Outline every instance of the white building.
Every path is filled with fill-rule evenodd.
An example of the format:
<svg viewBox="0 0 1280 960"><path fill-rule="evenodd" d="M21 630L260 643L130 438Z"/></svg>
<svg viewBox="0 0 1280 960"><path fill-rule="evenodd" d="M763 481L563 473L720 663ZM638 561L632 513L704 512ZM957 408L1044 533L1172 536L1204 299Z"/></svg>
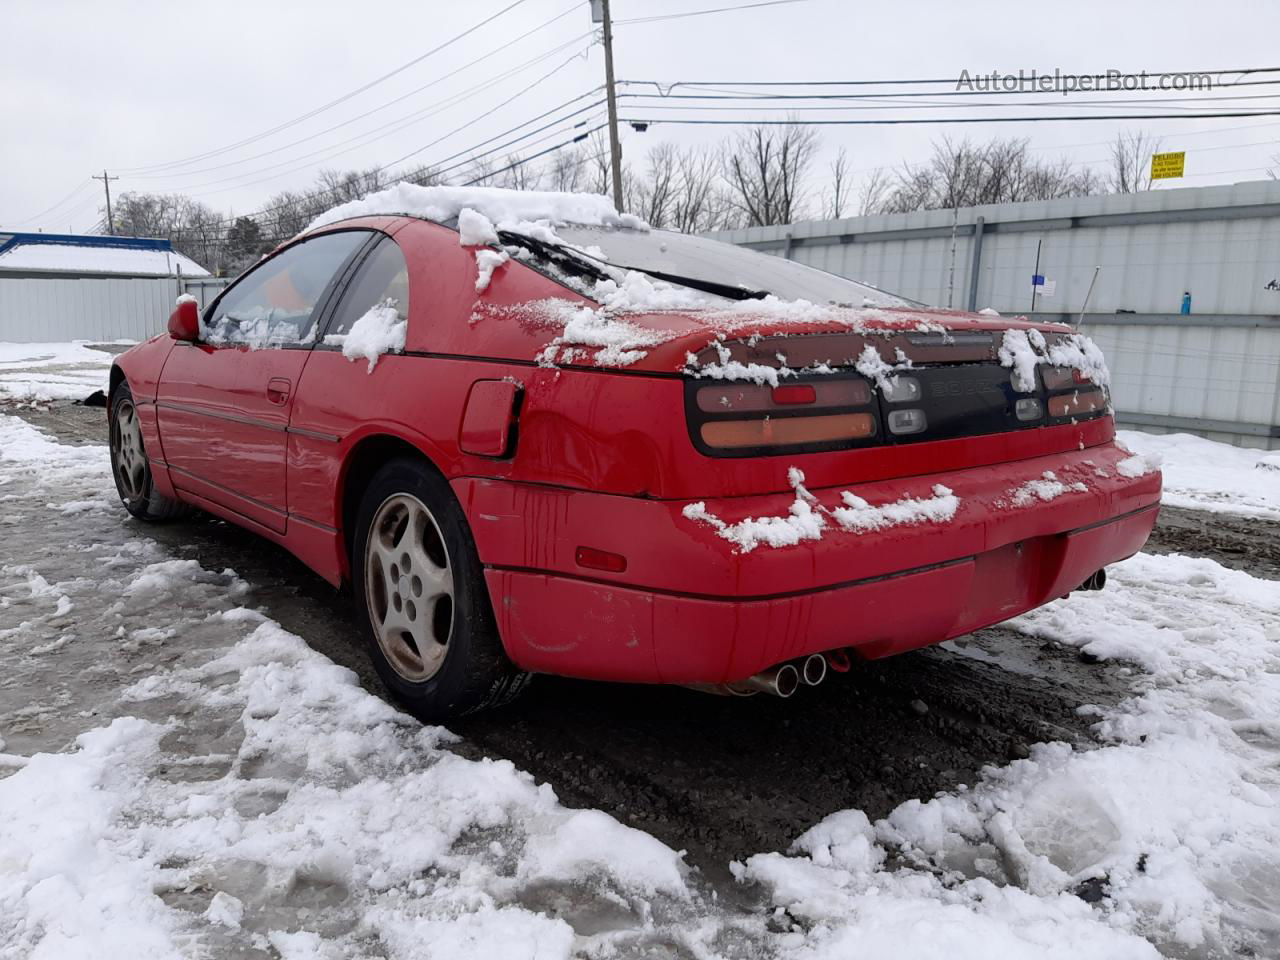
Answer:
<svg viewBox="0 0 1280 960"><path fill-rule="evenodd" d="M210 273L190 258L174 251L167 240L127 237L0 232L0 341L19 342L139 340L161 331L185 279L208 277Z"/></svg>

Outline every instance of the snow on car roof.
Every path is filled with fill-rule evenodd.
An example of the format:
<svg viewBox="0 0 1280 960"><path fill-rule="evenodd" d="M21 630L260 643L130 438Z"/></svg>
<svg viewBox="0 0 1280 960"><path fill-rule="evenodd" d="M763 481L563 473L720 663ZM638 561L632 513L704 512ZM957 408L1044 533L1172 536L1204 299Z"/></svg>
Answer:
<svg viewBox="0 0 1280 960"><path fill-rule="evenodd" d="M0 271L35 271L75 273L116 274L130 276L170 276L179 271L185 276L210 276L209 272L191 259L174 251L66 243L20 243L0 254Z"/></svg>
<svg viewBox="0 0 1280 960"><path fill-rule="evenodd" d="M500 229L518 224L545 221L552 225L579 224L590 226L618 226L647 230L647 224L635 215L619 214L609 199L598 194L518 190L483 187L423 186L402 182L359 199L342 204L323 213L310 223L307 230L355 217L379 215L407 215L443 222L453 221L466 208L482 214Z"/></svg>

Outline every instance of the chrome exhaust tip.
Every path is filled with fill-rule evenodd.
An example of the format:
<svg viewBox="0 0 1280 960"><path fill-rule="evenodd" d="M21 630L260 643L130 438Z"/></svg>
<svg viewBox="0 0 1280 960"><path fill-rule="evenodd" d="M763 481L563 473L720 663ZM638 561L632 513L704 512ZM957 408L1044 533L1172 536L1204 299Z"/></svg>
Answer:
<svg viewBox="0 0 1280 960"><path fill-rule="evenodd" d="M1107 579L1105 568L1100 568L1087 578L1077 589L1091 591L1102 590L1105 586Z"/></svg>
<svg viewBox="0 0 1280 960"><path fill-rule="evenodd" d="M801 682L800 673L793 664L785 663L762 672L737 683L728 685L732 688L740 688L755 692L761 692L788 699L795 693Z"/></svg>
<svg viewBox="0 0 1280 960"><path fill-rule="evenodd" d="M827 659L821 654L811 654L803 660L800 669L800 677L807 686L817 686L825 679L827 671Z"/></svg>
<svg viewBox="0 0 1280 960"><path fill-rule="evenodd" d="M784 698L792 697L801 683L801 674L793 664L785 663L737 682L724 684L683 684L686 688L716 695L744 697L764 693Z"/></svg>

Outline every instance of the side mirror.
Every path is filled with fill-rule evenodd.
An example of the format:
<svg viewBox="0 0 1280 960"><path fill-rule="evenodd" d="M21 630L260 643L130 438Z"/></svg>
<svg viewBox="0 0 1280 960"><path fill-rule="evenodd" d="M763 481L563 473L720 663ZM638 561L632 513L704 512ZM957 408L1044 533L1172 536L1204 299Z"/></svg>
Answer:
<svg viewBox="0 0 1280 960"><path fill-rule="evenodd" d="M195 342L199 337L199 309L195 298L184 297L179 299L175 308L171 314L168 323L168 332L175 340Z"/></svg>

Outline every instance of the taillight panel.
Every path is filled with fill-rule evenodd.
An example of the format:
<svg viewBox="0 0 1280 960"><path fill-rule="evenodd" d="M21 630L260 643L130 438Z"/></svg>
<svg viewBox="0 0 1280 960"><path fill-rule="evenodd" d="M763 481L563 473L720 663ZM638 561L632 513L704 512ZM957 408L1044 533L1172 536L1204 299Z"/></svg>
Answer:
<svg viewBox="0 0 1280 960"><path fill-rule="evenodd" d="M958 438L1050 426L1107 415L1109 398L1104 388L1078 376L1074 369L1042 365L1034 393L1016 391L1007 368L988 362L911 367L883 392L853 370L788 377L778 385L699 380L693 377L686 382L686 409L692 442L701 453L715 457L763 456L827 451Z"/></svg>

